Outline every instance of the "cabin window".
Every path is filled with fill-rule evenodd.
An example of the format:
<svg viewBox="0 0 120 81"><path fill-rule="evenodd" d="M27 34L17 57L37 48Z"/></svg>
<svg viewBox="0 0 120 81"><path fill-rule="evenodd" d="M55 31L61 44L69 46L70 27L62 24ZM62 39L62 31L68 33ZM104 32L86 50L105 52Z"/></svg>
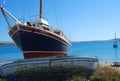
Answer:
<svg viewBox="0 0 120 81"><path fill-rule="evenodd" d="M28 26L33 26L30 22L26 22Z"/></svg>
<svg viewBox="0 0 120 81"><path fill-rule="evenodd" d="M56 30L53 32L59 35L61 34L61 32Z"/></svg>

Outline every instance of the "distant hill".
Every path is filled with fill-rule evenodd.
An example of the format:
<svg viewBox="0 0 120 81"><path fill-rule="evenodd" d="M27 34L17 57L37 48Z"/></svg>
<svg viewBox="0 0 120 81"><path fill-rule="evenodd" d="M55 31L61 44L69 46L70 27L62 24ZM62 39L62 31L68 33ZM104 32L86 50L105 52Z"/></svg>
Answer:
<svg viewBox="0 0 120 81"><path fill-rule="evenodd" d="M0 46L12 46L17 45L15 43L7 42L2 42L1 41Z"/></svg>
<svg viewBox="0 0 120 81"><path fill-rule="evenodd" d="M114 41L116 39L110 39L108 40L96 40L84 41L71 41L74 42L78 43L81 42L103 42ZM119 42L120 40L120 38L116 38L117 41Z"/></svg>
<svg viewBox="0 0 120 81"><path fill-rule="evenodd" d="M120 38L116 38L117 41L120 41ZM116 39L111 39L111 41L114 41Z"/></svg>

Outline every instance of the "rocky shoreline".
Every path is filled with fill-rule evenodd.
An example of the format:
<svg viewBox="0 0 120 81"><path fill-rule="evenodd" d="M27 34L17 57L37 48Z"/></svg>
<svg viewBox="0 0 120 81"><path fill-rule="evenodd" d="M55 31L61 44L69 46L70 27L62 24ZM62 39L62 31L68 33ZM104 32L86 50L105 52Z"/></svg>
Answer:
<svg viewBox="0 0 120 81"><path fill-rule="evenodd" d="M0 46L13 46L17 44L14 43L0 43Z"/></svg>

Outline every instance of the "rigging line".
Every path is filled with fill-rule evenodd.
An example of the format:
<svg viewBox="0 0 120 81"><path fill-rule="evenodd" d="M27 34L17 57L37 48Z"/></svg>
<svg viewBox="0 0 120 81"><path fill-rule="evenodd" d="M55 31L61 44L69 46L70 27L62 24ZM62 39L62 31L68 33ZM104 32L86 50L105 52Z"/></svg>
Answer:
<svg viewBox="0 0 120 81"><path fill-rule="evenodd" d="M32 12L31 16L32 15L36 15L34 14L32 13L34 12L37 13L38 16L39 14L40 13L35 11L37 10L35 9L38 9L37 11L40 11L39 10L39 7L36 7L40 4L36 2L38 1L31 0L33 1L31 1L32 5L29 6L30 11L29 9L30 13L29 11L30 14ZM37 4L36 5L36 3L37 3Z"/></svg>
<svg viewBox="0 0 120 81"><path fill-rule="evenodd" d="M39 18L39 7L38 6L40 5L39 2L36 2L41 0L34 1L34 0L31 1L32 5L33 6L28 6L30 7L29 10L29 14L30 12L29 17L30 22L31 21L35 19Z"/></svg>
<svg viewBox="0 0 120 81"><path fill-rule="evenodd" d="M59 8L60 14L59 16L60 20L60 24L59 22L61 29L65 30L63 29L66 28L62 26L64 26L63 22L64 24L63 19L63 11L64 7L63 0L60 0L59 3ZM71 40L70 32L66 32L68 33L63 32L66 34L67 37L65 38L69 38Z"/></svg>
<svg viewBox="0 0 120 81"><path fill-rule="evenodd" d="M59 4L61 5L59 6L61 15L59 15L61 19L60 23L61 21L61 26L63 29L63 19L62 14L63 16L63 10L62 5L63 7L62 2L62 0L60 0Z"/></svg>
<svg viewBox="0 0 120 81"><path fill-rule="evenodd" d="M18 20L19 19L23 24L25 21L25 17L24 17L26 13L25 12L24 10L25 8L24 0L21 0L22 6L21 8L20 6L20 12Z"/></svg>
<svg viewBox="0 0 120 81"><path fill-rule="evenodd" d="M17 19L8 11L4 8L5 7L0 6L2 12L4 17L5 17L6 20L9 26L10 26L10 23L8 22L7 15L11 17L17 25L18 23L21 24L21 22Z"/></svg>
<svg viewBox="0 0 120 81"><path fill-rule="evenodd" d="M22 22L23 24L25 21L25 14L26 14L24 10L25 8L24 0L21 0L17 3L22 3L22 7L21 4L17 4L20 6L16 8L18 9L16 10L19 10L18 16L18 20Z"/></svg>
<svg viewBox="0 0 120 81"><path fill-rule="evenodd" d="M3 6L6 2L6 0L3 0L1 5Z"/></svg>
<svg viewBox="0 0 120 81"><path fill-rule="evenodd" d="M21 3L22 3L21 8L20 8L20 16L23 21L22 23L24 23L26 20L29 21L30 20L31 12L32 12L33 8L34 5L31 6L30 4L27 4L28 2L34 4L35 1L34 0L27 1L27 0L21 0ZM27 5L26 4L27 4Z"/></svg>
<svg viewBox="0 0 120 81"><path fill-rule="evenodd" d="M6 0L3 0L3 1L2 5L6 3Z"/></svg>
<svg viewBox="0 0 120 81"><path fill-rule="evenodd" d="M29 21L31 15L31 13L33 9L33 5L34 3L32 2L33 0L31 0L29 1L30 4L25 5L25 9L27 9L27 10L23 10L26 11L26 20ZM32 8L31 5L30 5L32 3ZM26 3L25 3L26 4Z"/></svg>
<svg viewBox="0 0 120 81"><path fill-rule="evenodd" d="M55 16L56 23L58 27L60 27L59 23L58 23L58 17L57 17L57 13L56 13L55 5L54 5L55 3L52 1L51 5L52 5L52 9L53 9L54 15ZM53 4L52 4L53 3Z"/></svg>
<svg viewBox="0 0 120 81"><path fill-rule="evenodd" d="M12 26L10 24L5 13L2 6L0 6L3 16L4 16L9 28Z"/></svg>

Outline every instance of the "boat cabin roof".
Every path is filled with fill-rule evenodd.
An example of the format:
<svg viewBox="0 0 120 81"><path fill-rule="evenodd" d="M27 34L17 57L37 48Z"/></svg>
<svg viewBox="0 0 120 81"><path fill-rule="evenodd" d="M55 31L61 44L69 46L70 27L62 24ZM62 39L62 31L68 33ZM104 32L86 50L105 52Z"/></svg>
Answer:
<svg viewBox="0 0 120 81"><path fill-rule="evenodd" d="M41 19L40 18L35 20L34 20L30 23L34 24L38 24L38 23L42 25L42 24L47 25L49 25L47 20Z"/></svg>

